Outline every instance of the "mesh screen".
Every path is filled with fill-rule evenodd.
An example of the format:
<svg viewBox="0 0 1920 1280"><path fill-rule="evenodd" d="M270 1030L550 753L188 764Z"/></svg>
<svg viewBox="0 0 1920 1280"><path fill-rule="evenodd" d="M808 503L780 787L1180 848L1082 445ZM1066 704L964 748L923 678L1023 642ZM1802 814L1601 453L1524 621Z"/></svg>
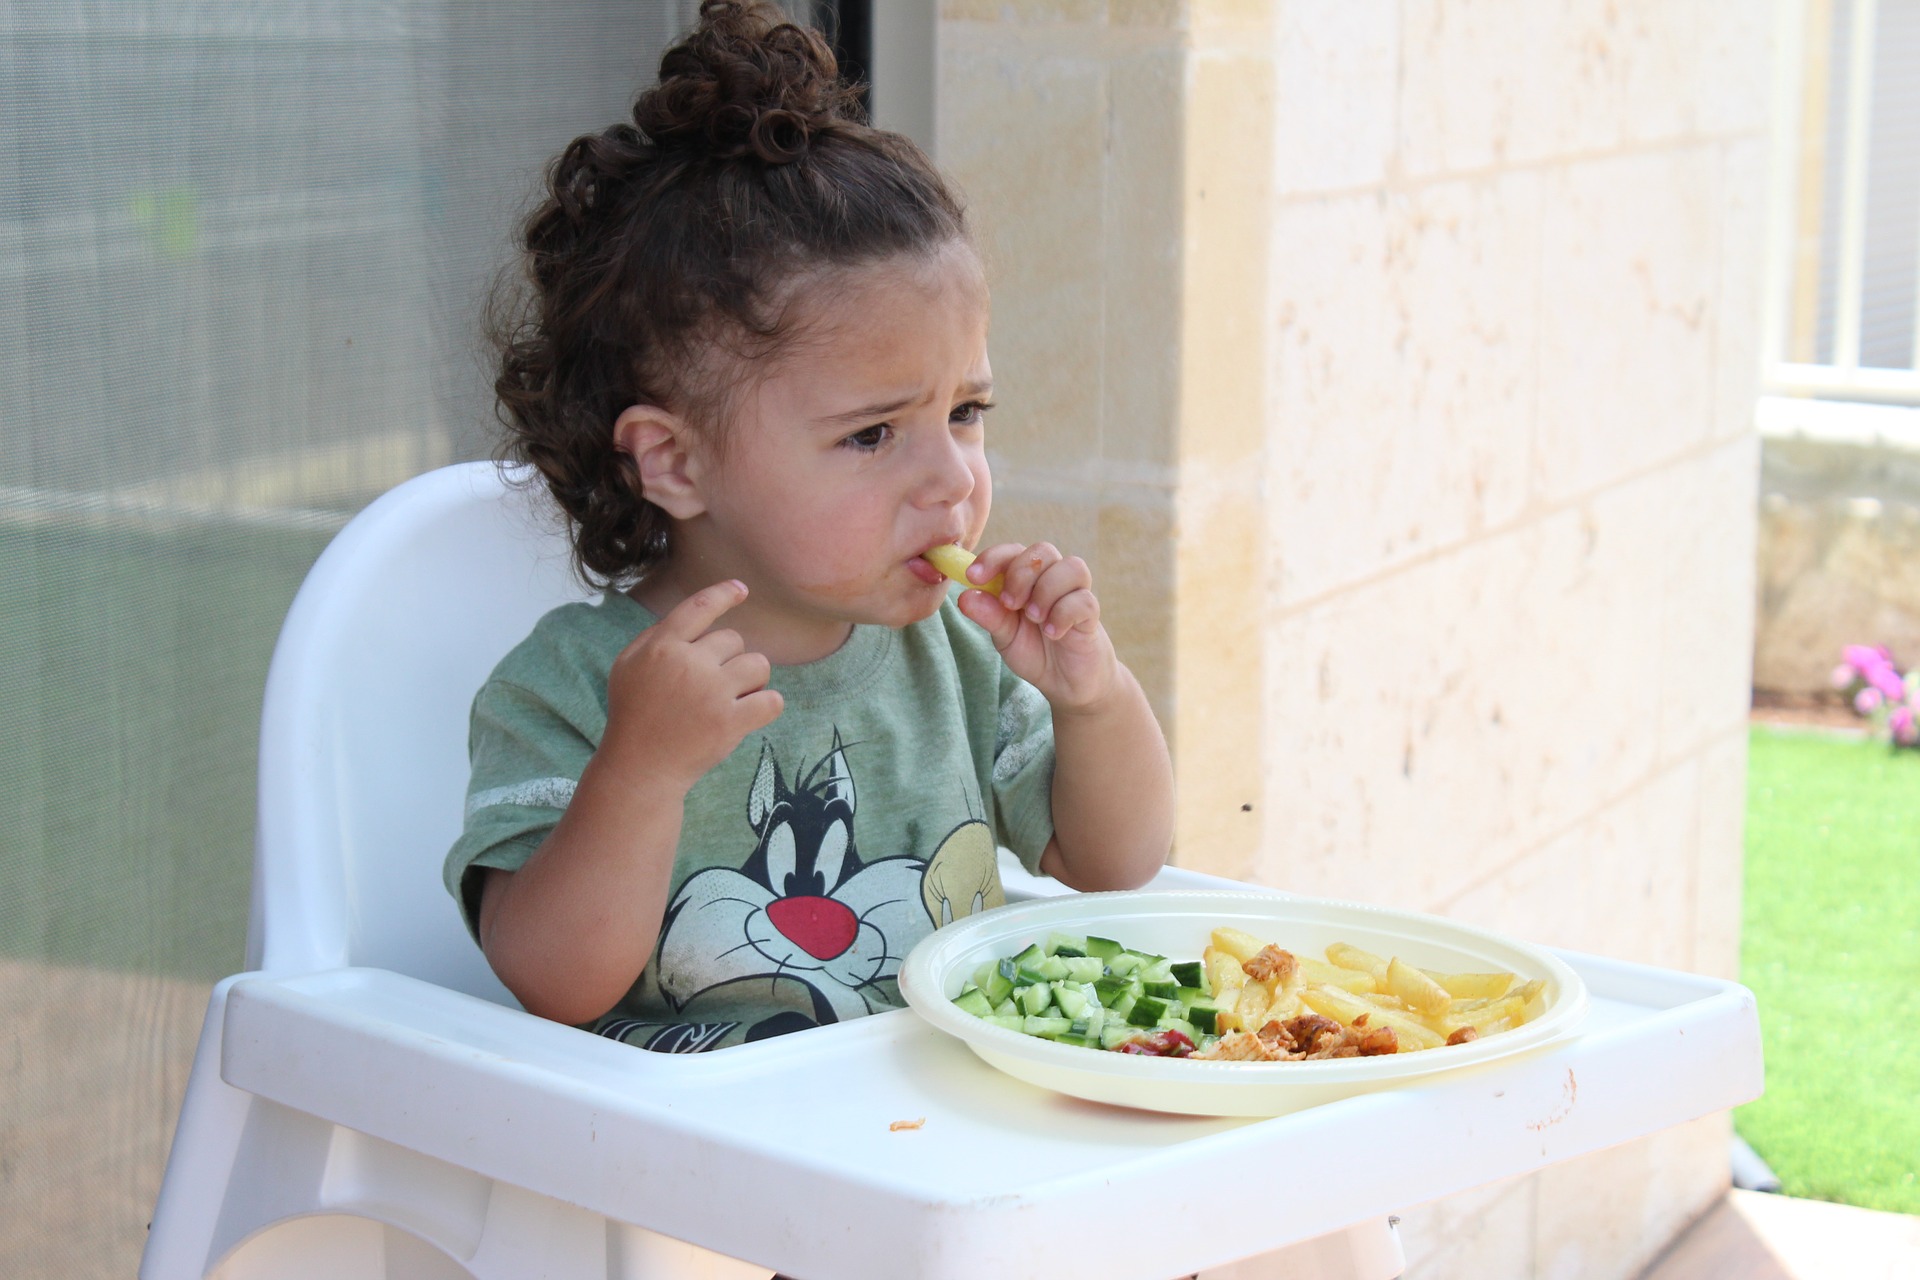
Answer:
<svg viewBox="0 0 1920 1280"><path fill-rule="evenodd" d="M259 704L271 644L300 578L334 530L370 498L415 472L491 450L491 402L477 316L543 162L572 135L617 119L691 6L626 0L0 0L0 1054L0 1276L124 1277L134 1272L210 982L242 965Z"/></svg>

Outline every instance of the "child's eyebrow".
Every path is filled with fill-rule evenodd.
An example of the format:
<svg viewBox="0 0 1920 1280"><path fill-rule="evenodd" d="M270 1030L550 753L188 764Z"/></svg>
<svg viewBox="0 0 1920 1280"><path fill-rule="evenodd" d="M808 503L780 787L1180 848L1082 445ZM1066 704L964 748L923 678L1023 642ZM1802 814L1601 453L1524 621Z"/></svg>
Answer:
<svg viewBox="0 0 1920 1280"><path fill-rule="evenodd" d="M835 425L886 417L915 403L923 397L915 393L910 393L897 399L872 404L822 419L823 423ZM975 398L989 394L993 385L989 380L976 380L961 387L958 392L962 397Z"/></svg>

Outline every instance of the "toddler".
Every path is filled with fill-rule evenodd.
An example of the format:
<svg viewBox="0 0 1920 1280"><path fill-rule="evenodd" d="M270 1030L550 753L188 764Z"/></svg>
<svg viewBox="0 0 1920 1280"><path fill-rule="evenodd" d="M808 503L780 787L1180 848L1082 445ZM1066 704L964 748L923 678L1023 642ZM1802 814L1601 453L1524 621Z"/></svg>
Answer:
<svg viewBox="0 0 1920 1280"><path fill-rule="evenodd" d="M763 4L708 2L624 123L573 141L549 169L547 197L525 226L528 303L504 333L497 389L511 457L532 465L567 518L577 567L604 595L551 611L498 666L473 702L466 827L446 859L445 877L495 972L529 1011L661 1052L717 1049L897 1006L900 960L931 929L1003 901L995 847L1080 890L1136 887L1162 866L1171 840L1172 778L1164 741L1140 687L1113 651L1086 563L1044 542L987 547L957 587L922 553L980 541L992 499L983 423L992 404L987 286L956 195L911 141L866 125L822 38Z"/></svg>

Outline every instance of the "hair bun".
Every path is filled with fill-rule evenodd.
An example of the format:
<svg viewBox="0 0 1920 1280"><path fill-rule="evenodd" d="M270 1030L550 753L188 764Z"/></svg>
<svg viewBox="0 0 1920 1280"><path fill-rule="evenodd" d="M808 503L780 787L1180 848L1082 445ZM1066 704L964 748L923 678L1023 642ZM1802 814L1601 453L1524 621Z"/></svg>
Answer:
<svg viewBox="0 0 1920 1280"><path fill-rule="evenodd" d="M769 166L790 163L805 155L814 138L834 132L843 123L860 121L858 90L841 83L832 50L817 32L788 21L780 10L761 0L707 0L701 5L699 26L662 56L659 84L640 95L633 108L634 123L662 150L693 152L723 161L752 157Z"/></svg>

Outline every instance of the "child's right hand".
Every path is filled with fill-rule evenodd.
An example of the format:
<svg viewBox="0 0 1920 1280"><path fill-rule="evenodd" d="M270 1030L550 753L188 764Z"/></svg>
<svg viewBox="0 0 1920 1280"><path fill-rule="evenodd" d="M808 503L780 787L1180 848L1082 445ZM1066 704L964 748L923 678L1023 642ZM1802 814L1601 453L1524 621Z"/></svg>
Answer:
<svg viewBox="0 0 1920 1280"><path fill-rule="evenodd" d="M784 709L782 694L767 687L772 667L765 655L747 650L740 634L729 629L709 630L716 621L747 598L747 587L730 579L705 588L687 597L638 637L614 660L608 682L608 722L599 753L612 755L635 776L669 781L686 789L727 757L747 735L771 723Z"/></svg>

